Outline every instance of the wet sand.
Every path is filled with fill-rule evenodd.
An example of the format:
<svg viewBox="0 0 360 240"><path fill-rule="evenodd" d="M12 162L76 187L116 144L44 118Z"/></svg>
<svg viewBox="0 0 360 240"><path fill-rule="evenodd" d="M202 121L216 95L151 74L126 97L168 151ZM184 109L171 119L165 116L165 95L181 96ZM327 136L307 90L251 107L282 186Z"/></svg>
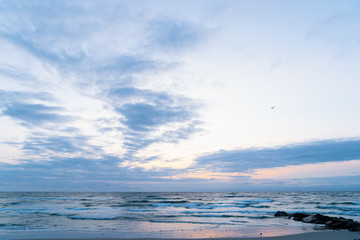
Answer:
<svg viewBox="0 0 360 240"><path fill-rule="evenodd" d="M166 238L168 237L160 238L129 238L113 237L93 236L84 238L80 235L72 234L63 234L57 233L50 237L51 233L45 234L33 234L27 237L23 236L1 236L3 240L13 239L50 240L92 240L96 239L103 240L163 240L167 239L186 240L202 240L206 239L217 240L252 240L256 239L277 240L360 240L360 232L340 231L317 231L315 232L304 233L298 234L281 236L269 237L263 235L256 237L230 237L214 238L210 237L202 238Z"/></svg>

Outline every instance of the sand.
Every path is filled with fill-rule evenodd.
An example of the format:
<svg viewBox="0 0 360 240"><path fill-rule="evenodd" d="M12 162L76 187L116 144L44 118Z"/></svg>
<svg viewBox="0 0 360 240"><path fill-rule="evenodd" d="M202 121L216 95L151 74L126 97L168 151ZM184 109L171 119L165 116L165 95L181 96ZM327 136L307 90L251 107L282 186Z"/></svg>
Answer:
<svg viewBox="0 0 360 240"><path fill-rule="evenodd" d="M96 239L103 240L163 240L167 239L180 240L202 240L206 239L217 240L227 240L225 239L234 240L252 240L256 239L276 240L360 240L360 232L340 231L318 231L314 232L298 234L282 236L270 237L263 236L246 238L248 237L232 238L190 238L186 239L174 238L104 238L95 236L93 237L82 238L78 236L74 235L72 236L68 234L56 234L56 236L39 235L35 234L27 237L23 236L0 236L0 239L4 240L13 239L50 240L92 240Z"/></svg>

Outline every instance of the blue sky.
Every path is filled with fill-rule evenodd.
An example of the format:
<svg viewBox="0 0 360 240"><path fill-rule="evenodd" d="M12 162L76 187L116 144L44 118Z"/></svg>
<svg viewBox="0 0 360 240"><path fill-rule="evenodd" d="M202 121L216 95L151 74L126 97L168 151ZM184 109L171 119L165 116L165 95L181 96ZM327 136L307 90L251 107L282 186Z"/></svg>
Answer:
<svg viewBox="0 0 360 240"><path fill-rule="evenodd" d="M0 190L7 191L239 191L266 190L360 190L360 114L359 107L360 71L360 3L356 1L274 1L268 0L212 1L2 1L0 5Z"/></svg>

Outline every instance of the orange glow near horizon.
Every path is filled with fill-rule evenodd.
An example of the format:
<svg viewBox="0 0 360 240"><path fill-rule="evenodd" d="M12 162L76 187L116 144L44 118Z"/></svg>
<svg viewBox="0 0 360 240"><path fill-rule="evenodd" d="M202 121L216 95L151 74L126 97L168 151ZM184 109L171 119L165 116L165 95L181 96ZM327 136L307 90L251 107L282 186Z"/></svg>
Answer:
<svg viewBox="0 0 360 240"><path fill-rule="evenodd" d="M230 180L234 178L234 177L243 176L251 176L248 174L244 173L240 173L234 172L236 173L223 172L219 172L201 171L195 171L195 172L173 176L165 177L163 178L176 179L192 178L201 179L207 179L226 180Z"/></svg>
<svg viewBox="0 0 360 240"><path fill-rule="evenodd" d="M349 176L360 175L360 160L350 160L352 161L330 162L312 164L308 164L293 166L279 167L264 169L259 169L255 170L253 174L250 175L252 179L282 179L305 178L321 178L328 177Z"/></svg>
<svg viewBox="0 0 360 240"><path fill-rule="evenodd" d="M290 166L269 168L259 169L255 169L252 173L232 172L222 172L200 171L194 171L190 173L176 175L163 177L163 178L168 179L184 179L188 178L199 179L213 180L226 181L230 181L237 177L248 177L253 180L268 179L291 179L298 178L296 179L313 178L335 177L344 176L351 176L360 175L360 160L351 160L349 161L330 162L298 165L294 165Z"/></svg>

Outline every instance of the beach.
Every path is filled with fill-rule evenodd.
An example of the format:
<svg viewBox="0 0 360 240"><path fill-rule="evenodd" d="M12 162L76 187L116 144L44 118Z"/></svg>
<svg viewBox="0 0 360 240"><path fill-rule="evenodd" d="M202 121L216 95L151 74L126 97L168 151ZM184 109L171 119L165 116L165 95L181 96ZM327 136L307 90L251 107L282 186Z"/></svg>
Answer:
<svg viewBox="0 0 360 240"><path fill-rule="evenodd" d="M92 240L96 239L107 240L162 240L166 239L187 240L201 240L205 239L220 240L232 239L230 240L252 240L256 239L277 240L356 240L360 239L360 232L338 231L316 231L318 232L313 232L280 236L272 237L263 236L253 237L235 237L213 238L124 238L117 236L116 238L116 234L104 234L112 237L105 237L98 234L92 234L94 235L84 233L80 234L68 233L37 233L22 235L24 234L6 235L0 235L1 240L20 239L28 239L35 240L33 239L44 240Z"/></svg>
<svg viewBox="0 0 360 240"><path fill-rule="evenodd" d="M249 238L286 239L309 239L313 236L317 239L360 239L360 234L346 231L332 231L325 228L325 224L317 224L298 221L286 216L278 217L274 215L279 211L285 211L290 214L301 212L312 214L322 214L336 218L352 219L358 222L360 218L359 192L228 192L154 193L101 193L91 192L76 193L30 192L4 193L0 194L0 240L15 239L147 239L229 239L238 238L245 239Z"/></svg>

